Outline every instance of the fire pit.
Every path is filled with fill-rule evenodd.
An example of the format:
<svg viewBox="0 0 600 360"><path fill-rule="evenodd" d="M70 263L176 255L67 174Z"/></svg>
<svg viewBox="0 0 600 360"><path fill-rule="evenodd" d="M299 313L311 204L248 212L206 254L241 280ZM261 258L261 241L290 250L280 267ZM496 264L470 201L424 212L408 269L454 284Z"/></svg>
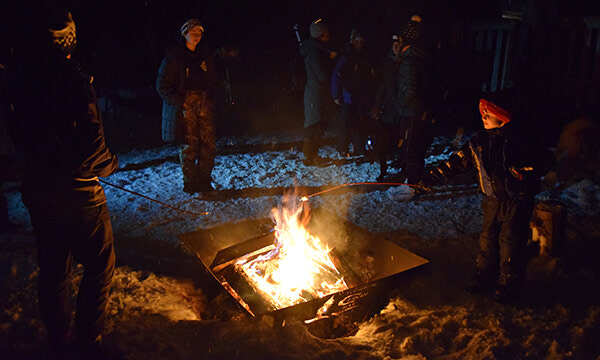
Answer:
<svg viewBox="0 0 600 360"><path fill-rule="evenodd" d="M253 316L269 314L282 323L291 318L303 321L313 329L326 323L337 328L341 318L346 324L361 321L379 311L388 299L388 293L410 279L416 270L426 264L427 260L348 222L323 209L313 210L309 217L306 209L297 208L286 210L280 207L278 212L274 208L273 219L269 218L246 221L178 235L180 239L193 251L208 271L238 303L246 312ZM330 330L316 334L326 337L334 336Z"/></svg>

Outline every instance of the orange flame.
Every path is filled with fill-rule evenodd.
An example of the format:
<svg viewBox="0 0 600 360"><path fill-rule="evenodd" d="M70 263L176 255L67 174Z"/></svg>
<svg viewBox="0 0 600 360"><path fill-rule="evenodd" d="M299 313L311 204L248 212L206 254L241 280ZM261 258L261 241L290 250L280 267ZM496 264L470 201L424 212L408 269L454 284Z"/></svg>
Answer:
<svg viewBox="0 0 600 360"><path fill-rule="evenodd" d="M281 204L272 210L271 215L276 225L275 230L276 248L250 261L240 261L237 265L248 278L255 289L259 292L277 309L287 307L313 299L344 290L348 288L343 278L335 266L330 256L331 249L318 238L309 233L306 226L310 219L308 201L298 201L296 195L285 196Z"/></svg>

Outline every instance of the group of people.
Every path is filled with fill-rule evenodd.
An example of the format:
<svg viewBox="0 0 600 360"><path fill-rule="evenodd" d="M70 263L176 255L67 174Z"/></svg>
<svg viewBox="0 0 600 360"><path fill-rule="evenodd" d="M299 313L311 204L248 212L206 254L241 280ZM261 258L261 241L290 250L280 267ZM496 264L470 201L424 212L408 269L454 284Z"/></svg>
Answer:
<svg viewBox="0 0 600 360"><path fill-rule="evenodd" d="M8 116L12 140L25 159L21 196L29 211L37 242L39 268L39 305L54 351L65 352L76 342L84 351L97 349L101 341L105 311L115 265L112 227L103 189L97 178L111 175L117 169L118 159L106 146L101 118L90 76L83 73L71 56L77 43L75 22L69 11L57 9L45 13L29 44L36 52L24 52L21 63L11 70ZM364 53L365 35L358 29L352 31L349 44L340 56L326 46L332 34L321 19L310 24L310 38L301 44L307 76L304 98L305 132L303 151L306 164L317 164L320 140L326 124L324 109L329 97L340 107L340 115L346 125L337 144L339 152L347 152L351 143L358 147L366 134L364 129L374 130L383 179L387 173L386 156L390 148L403 147L402 165L409 182L427 189L471 168L477 170L479 186L484 195L482 206L484 217L476 274L469 288L474 291L494 290L495 299L502 302L514 300L521 288L527 260L523 253L538 179L552 167L551 154L514 132L510 125L519 118L501 101L482 99L479 104L484 128L446 162L423 174L428 116L426 93L428 83L424 50L418 46L421 33L421 19L415 15L393 38L392 46L382 70L378 75L370 58ZM181 41L170 46L159 70L156 87L163 100L163 140L182 142L181 160L185 192L214 193L211 181L215 155L214 94L217 81L212 56L201 43L204 27L198 19L190 19L180 27ZM78 294L74 332L71 328L70 285L69 276L73 259L84 265L85 270ZM326 63L336 60L332 76L326 73ZM377 118L374 128L363 124Z"/></svg>
<svg viewBox="0 0 600 360"><path fill-rule="evenodd" d="M366 36L358 27L351 31L349 40L340 54L329 49L327 44L331 37L329 29L322 19L314 20L309 27L311 38L301 43L300 53L304 56L307 77L304 95L304 163L308 165L319 163L318 150L325 129L329 123L328 105L332 100L339 108L336 115L339 125L336 147L341 155L363 155L371 148L376 152L380 167L380 174L377 180L382 181L386 179L388 154L397 154L397 165L402 168L403 179L415 183L420 180L424 165L424 156L426 151L430 119L427 111L430 100L428 95L431 89L431 58L424 47L422 18L415 14L392 38L391 48L381 66L366 48ZM331 74L327 73L329 62L335 62Z"/></svg>
<svg viewBox="0 0 600 360"><path fill-rule="evenodd" d="M385 181L387 173L387 158L390 153L398 153L397 165L403 170L394 180L418 185L420 189L428 190L434 185L441 185L458 174L475 168L480 189L483 194L482 209L484 217L475 274L468 288L474 292L492 291L494 299L502 303L514 301L521 291L527 262L526 248L535 195L539 190L539 181L553 166L552 153L517 131L509 124L512 118L519 119L516 109L511 109L510 99L499 96L493 101L481 98L479 105L484 130L479 132L446 162L424 173L424 156L429 145L430 117L428 113L431 101L427 94L432 91L431 64L426 50L422 45L422 19L415 14L392 38L392 46L381 69L376 69L373 61L365 51L365 36L357 29L352 30L349 42L340 56L326 47L331 33L321 19L313 21L310 26L310 39L301 44L301 52L304 57L307 76L304 97L305 132L304 147L305 164L311 165L319 162L318 151L320 137L328 123L326 105L330 96L338 106L343 128L337 142L337 149L342 154L347 153L352 142L355 152L360 153L369 134L373 134L380 167L379 181ZM331 77L326 74L327 62L337 58Z"/></svg>

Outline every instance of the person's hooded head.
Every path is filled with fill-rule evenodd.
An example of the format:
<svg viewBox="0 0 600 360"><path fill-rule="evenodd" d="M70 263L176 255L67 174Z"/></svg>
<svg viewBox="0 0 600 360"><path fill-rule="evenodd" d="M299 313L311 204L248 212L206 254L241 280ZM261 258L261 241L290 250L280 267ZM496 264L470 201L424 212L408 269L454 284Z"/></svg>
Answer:
<svg viewBox="0 0 600 360"><path fill-rule="evenodd" d="M329 29L322 19L319 19L315 20L310 24L309 31L311 37L321 41L324 42L328 41L330 38L330 33Z"/></svg>
<svg viewBox="0 0 600 360"><path fill-rule="evenodd" d="M350 42L355 49L357 50L361 50L364 46L366 42L366 39L363 33L360 29L356 28L355 28L351 31L350 38Z"/></svg>

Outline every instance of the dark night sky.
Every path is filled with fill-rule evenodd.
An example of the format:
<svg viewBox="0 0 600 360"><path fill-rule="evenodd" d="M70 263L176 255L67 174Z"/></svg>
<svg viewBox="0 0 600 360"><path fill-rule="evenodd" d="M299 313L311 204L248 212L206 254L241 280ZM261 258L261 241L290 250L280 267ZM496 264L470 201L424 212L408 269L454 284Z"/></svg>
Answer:
<svg viewBox="0 0 600 360"><path fill-rule="evenodd" d="M369 35L369 44L375 53L384 53L389 45L388 38L414 13L421 14L433 37L441 37L446 33L451 22L458 19L488 18L499 17L502 6L510 1L506 0L478 1L474 0L457 0L453 1L437 0L394 1L390 0L370 1L364 0L344 1L290 0L232 1L113 0L69 1L64 0L55 2L71 10L77 23L79 42L78 56L91 72L102 74L118 68L146 76L154 73L162 57L165 45L177 38L179 26L188 18L199 17L206 27L205 40L214 47L234 45L240 48L240 59L257 68L256 74L262 74L261 67L267 70L287 65L289 58L297 53L297 44L292 29L293 24L299 24L302 35L307 37L310 20L322 18L329 22L332 32L332 47L341 48L353 27L359 27ZM3 40L2 53L6 52L6 44L19 38L19 33L38 6L36 1L5 5L2 34L9 39ZM555 0L565 14L598 14L591 1L573 1Z"/></svg>
<svg viewBox="0 0 600 360"><path fill-rule="evenodd" d="M331 48L340 49L346 41L352 28L360 27L367 34L367 45L375 56L382 58L389 47L389 38L415 13L421 14L432 44L448 35L451 24L456 21L466 24L475 19L500 18L502 9L510 0L355 0L351 1L293 0L245 0L200 1L150 0L105 0L73 1L64 0L55 2L72 11L78 29L78 49L74 55L82 64L84 71L95 76L95 85L99 95L111 88L144 89L155 98L151 105L159 107L160 102L154 88L157 70L163 57L165 46L179 37L179 27L187 18L198 17L207 29L203 41L216 48L226 45L239 48L239 57L230 64L232 86L240 104L264 113L291 84L291 61L297 58L297 71L303 72L302 60L298 58L298 46L292 29L294 24L298 24L303 37L308 37L308 26L313 19L322 18L329 23L332 31ZM28 23L39 8L37 1L21 2L14 1L2 10L0 60L5 61L11 44L22 42L22 33L32 26ZM599 15L600 2L577 0L553 0L561 16L578 15L584 16ZM301 102L301 94L294 99Z"/></svg>

